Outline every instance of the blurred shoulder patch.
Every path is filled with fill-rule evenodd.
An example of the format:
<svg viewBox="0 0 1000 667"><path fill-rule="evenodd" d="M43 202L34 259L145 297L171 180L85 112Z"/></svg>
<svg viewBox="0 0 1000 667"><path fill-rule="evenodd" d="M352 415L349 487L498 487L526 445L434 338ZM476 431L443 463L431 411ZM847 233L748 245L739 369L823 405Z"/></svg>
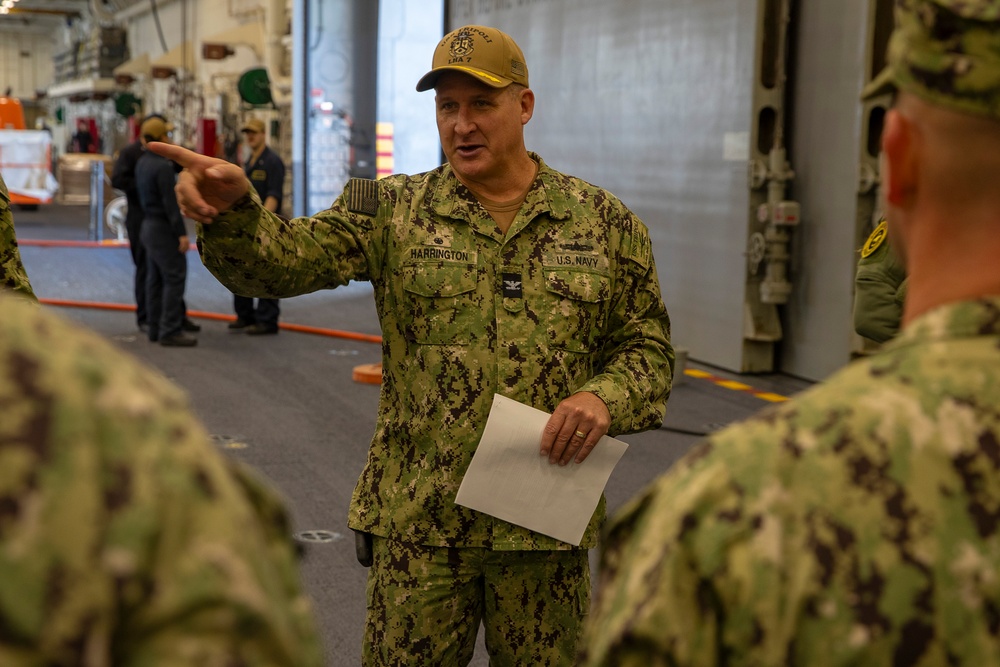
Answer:
<svg viewBox="0 0 1000 667"><path fill-rule="evenodd" d="M885 240L887 236L887 224L884 218L873 231L866 241L861 250L861 256L866 259L879 248Z"/></svg>
<svg viewBox="0 0 1000 667"><path fill-rule="evenodd" d="M377 181L371 179L351 178L348 183L347 187L348 193L348 209L350 212L373 216L377 214L379 202L378 199L378 186Z"/></svg>

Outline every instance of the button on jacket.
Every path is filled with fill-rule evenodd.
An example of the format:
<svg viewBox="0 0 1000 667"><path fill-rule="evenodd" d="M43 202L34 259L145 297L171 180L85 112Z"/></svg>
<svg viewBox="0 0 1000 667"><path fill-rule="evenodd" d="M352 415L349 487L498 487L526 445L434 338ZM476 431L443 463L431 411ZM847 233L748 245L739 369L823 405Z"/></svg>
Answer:
<svg viewBox="0 0 1000 667"><path fill-rule="evenodd" d="M661 299L647 228L617 198L602 189L550 169L533 153L540 166L537 177L506 236L448 165L417 176L396 175L376 182L353 179L331 208L310 218L286 221L265 211L253 192L199 232L204 263L231 291L281 299L362 279L372 282L383 335L383 384L376 431L351 504L349 522L353 529L434 546L489 547L496 549L564 549L571 545L454 504L454 498L484 429L495 392L549 412L573 392L590 391L606 402L612 418L610 435L657 428L662 421L673 368L668 316ZM602 498L580 546L593 547L605 511Z"/></svg>

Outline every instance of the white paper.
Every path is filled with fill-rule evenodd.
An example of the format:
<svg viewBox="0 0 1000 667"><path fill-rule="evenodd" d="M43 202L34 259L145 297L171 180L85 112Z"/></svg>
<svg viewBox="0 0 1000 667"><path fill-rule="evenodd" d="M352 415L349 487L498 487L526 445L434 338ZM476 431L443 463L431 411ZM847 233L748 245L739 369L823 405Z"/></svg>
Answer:
<svg viewBox="0 0 1000 667"><path fill-rule="evenodd" d="M548 458L539 455L543 429L549 418L549 414L500 395L495 395L485 431L456 496L456 503L577 546L578 547L612 471L629 445L619 440L604 435L584 463L571 462L565 466L549 463Z"/></svg>

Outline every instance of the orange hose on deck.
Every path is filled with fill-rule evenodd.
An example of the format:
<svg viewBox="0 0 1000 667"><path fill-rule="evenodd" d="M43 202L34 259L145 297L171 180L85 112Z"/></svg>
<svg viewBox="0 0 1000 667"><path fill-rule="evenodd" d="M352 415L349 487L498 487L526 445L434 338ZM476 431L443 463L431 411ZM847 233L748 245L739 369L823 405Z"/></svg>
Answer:
<svg viewBox="0 0 1000 667"><path fill-rule="evenodd" d="M98 302L80 301L60 299L47 299L39 298L39 302L46 305L65 307L91 308L98 309L124 311L135 311L136 306L131 304L121 304Z"/></svg>
<svg viewBox="0 0 1000 667"><path fill-rule="evenodd" d="M381 336L289 323L279 323L279 328L297 332L371 343L381 344L382 340ZM39 302L46 305L62 307L81 308L89 308L103 310L128 311L135 311L136 306L132 304L125 304L57 299L40 298ZM220 321L232 321L236 319L235 315L223 314L204 311L188 311L187 316L192 317Z"/></svg>
<svg viewBox="0 0 1000 667"><path fill-rule="evenodd" d="M381 344L382 340L381 336L351 332L341 330L327 329L305 325L289 323L279 323L279 328L304 333L329 336L371 343ZM234 317L229 319L235 319Z"/></svg>
<svg viewBox="0 0 1000 667"><path fill-rule="evenodd" d="M109 247L128 247L128 241L121 242L116 240L109 240L100 242L94 241L53 240L52 240L19 240L18 245L28 247L96 247L100 248Z"/></svg>
<svg viewBox="0 0 1000 667"><path fill-rule="evenodd" d="M24 247L58 247L81 248L124 248L129 247L129 241L108 240L99 242L93 241L55 240L19 240L18 245ZM193 243L189 245L189 250L196 250L197 246Z"/></svg>
<svg viewBox="0 0 1000 667"><path fill-rule="evenodd" d="M382 336L289 323L279 323L279 328L302 333L380 344L382 340ZM100 242L92 241L44 240L29 240L18 241L20 246L48 247L76 247L83 248L128 247L128 241L120 242L116 240ZM136 307L130 304L121 304L53 299L38 299L41 303L54 306L126 311L134 311ZM234 321L236 316L202 311L188 311L187 316L220 321ZM196 244L191 244L188 250L197 250Z"/></svg>

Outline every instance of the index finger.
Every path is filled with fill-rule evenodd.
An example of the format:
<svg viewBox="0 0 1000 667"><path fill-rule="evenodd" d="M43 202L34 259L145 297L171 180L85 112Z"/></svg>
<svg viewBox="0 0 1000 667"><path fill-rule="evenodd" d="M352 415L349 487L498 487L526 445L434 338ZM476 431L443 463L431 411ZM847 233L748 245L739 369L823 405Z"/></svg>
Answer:
<svg viewBox="0 0 1000 667"><path fill-rule="evenodd" d="M205 168L212 166L218 159L202 155L178 145L154 141L146 144L146 147L152 152L167 158L175 162L184 168L190 168L198 166Z"/></svg>

